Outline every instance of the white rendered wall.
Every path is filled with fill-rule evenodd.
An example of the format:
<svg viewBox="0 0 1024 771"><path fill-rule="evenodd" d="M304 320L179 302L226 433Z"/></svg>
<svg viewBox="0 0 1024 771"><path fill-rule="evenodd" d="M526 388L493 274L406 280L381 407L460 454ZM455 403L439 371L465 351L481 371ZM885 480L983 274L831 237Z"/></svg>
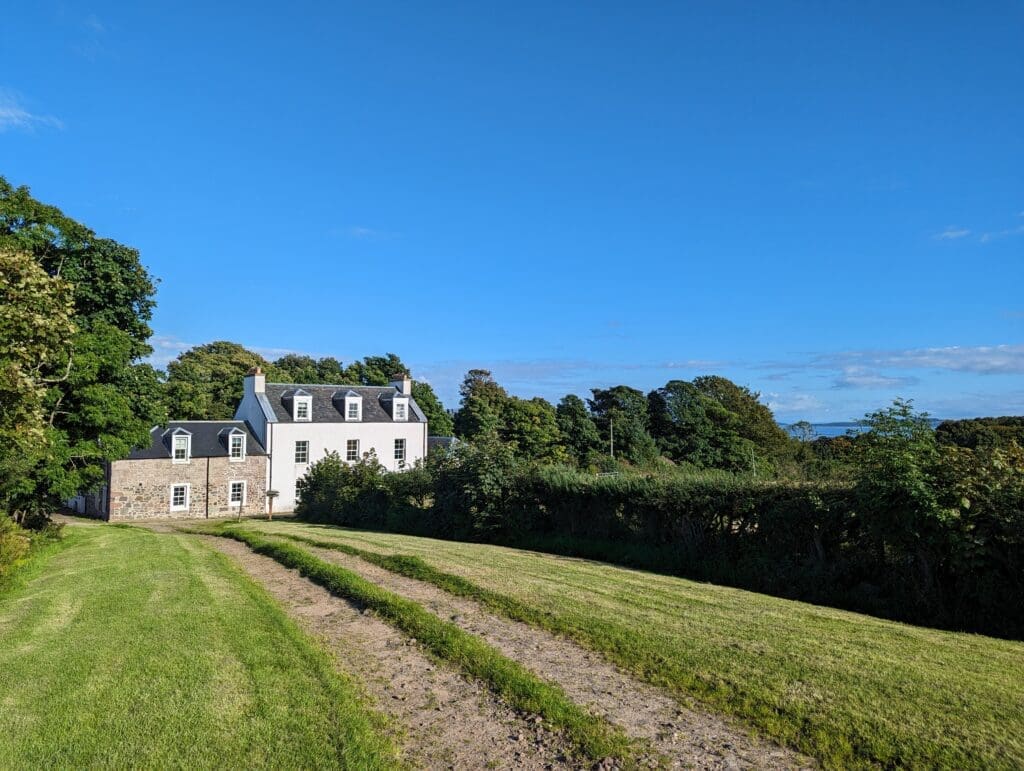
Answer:
<svg viewBox="0 0 1024 771"><path fill-rule="evenodd" d="M360 456L374 449L378 460L388 471L399 471L398 461L394 460L394 440L400 438L406 439L405 467L410 467L426 454L427 424L410 422L368 423L349 422L343 423L274 423L270 430L271 475L269 488L279 492L279 497L275 499L274 510L285 512L293 510L296 502L296 481L304 475L311 464L324 457L328 451L336 451L344 461L346 457L346 444L349 439L358 439ZM309 440L309 464L295 464L295 442Z"/></svg>
<svg viewBox="0 0 1024 771"><path fill-rule="evenodd" d="M244 379L244 392L243 397L236 411L234 419L246 421L265 450L271 451L267 444L266 428L267 424L266 417L257 398L252 390L253 377L249 376Z"/></svg>

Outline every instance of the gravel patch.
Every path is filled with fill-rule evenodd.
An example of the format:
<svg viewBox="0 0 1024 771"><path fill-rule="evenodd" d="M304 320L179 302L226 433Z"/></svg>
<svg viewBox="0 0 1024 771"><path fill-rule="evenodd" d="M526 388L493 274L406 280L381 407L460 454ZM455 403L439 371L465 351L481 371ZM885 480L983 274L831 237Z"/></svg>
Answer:
<svg viewBox="0 0 1024 771"><path fill-rule="evenodd" d="M337 551L302 545L318 557L351 570L372 582L417 603L484 640L541 677L558 684L578 704L622 727L629 736L649 741L654 754L640 760L643 765L666 762L672 768L734 769L739 768L780 769L817 767L812 759L753 735L748 729L722 716L701 711L698 705L682 705L655 687L641 681L606 661L603 657L571 641L532 626L492 614L475 601L452 595L432 585L388 571L357 558Z"/></svg>
<svg viewBox="0 0 1024 771"><path fill-rule="evenodd" d="M346 672L362 682L375 707L390 718L402 733L397 739L410 766L429 769L509 768L542 769L574 768L570 748L561 736L545 729L541 717L521 715L508 707L479 683L468 680L450 666L433 661L411 640L370 613L331 593L268 557L256 554L243 544L230 539L203 536L204 543L230 556L245 572L263 586L306 631L323 640Z"/></svg>

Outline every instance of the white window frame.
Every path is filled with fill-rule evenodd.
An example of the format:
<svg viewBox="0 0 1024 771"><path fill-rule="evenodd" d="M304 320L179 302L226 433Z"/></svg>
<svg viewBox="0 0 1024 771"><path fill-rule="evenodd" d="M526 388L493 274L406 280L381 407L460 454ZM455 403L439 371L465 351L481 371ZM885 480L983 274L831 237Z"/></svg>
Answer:
<svg viewBox="0 0 1024 771"><path fill-rule="evenodd" d="M403 398L396 398L393 402L393 420L398 421L407 421L409 410L408 400ZM399 415L399 409L401 409L401 415Z"/></svg>
<svg viewBox="0 0 1024 771"><path fill-rule="evenodd" d="M180 511L190 511L191 486L190 483L176 483L169 486L169 509L171 512ZM183 505L175 505L174 500L174 493L176 488L184 488L185 492L185 500Z"/></svg>
<svg viewBox="0 0 1024 771"><path fill-rule="evenodd" d="M295 463L303 465L309 463L309 452L310 444L309 440L296 440L295 445ZM301 461L298 459L299 455L299 446L304 444L304 450L305 460Z"/></svg>
<svg viewBox="0 0 1024 771"><path fill-rule="evenodd" d="M345 397L345 421L361 422L362 416L362 401L361 397ZM355 417L352 416L352 408L355 407Z"/></svg>
<svg viewBox="0 0 1024 771"><path fill-rule="evenodd" d="M407 440L404 438L396 438L394 441L394 460L399 461L400 464L404 464L407 457Z"/></svg>
<svg viewBox="0 0 1024 771"><path fill-rule="evenodd" d="M191 435L186 432L182 431L172 434L171 448L172 452L172 462L176 464L188 464L191 460ZM185 444L185 458L177 458L178 444L179 440L183 440Z"/></svg>
<svg viewBox="0 0 1024 771"><path fill-rule="evenodd" d="M312 418L312 400L310 396L294 396L294 405L293 418L295 422L311 422ZM300 416L300 407L305 406L305 416Z"/></svg>
<svg viewBox="0 0 1024 771"><path fill-rule="evenodd" d="M346 441L346 454L345 458L347 462L353 462L358 461L360 456L359 452L360 448L358 439L350 439ZM355 446L355 457L350 457L352 453L352 446L353 442Z"/></svg>
<svg viewBox="0 0 1024 771"><path fill-rule="evenodd" d="M246 437L244 433L238 432L228 434L229 458L230 462L241 462L245 460L246 456ZM240 454L236 457L234 453L234 446L235 440L239 440L240 444Z"/></svg>
<svg viewBox="0 0 1024 771"><path fill-rule="evenodd" d="M244 480L231 480L228 484L228 503L229 507L240 507L245 505L247 496L247 482ZM233 501L232 498L233 486L240 484L241 486L241 501Z"/></svg>

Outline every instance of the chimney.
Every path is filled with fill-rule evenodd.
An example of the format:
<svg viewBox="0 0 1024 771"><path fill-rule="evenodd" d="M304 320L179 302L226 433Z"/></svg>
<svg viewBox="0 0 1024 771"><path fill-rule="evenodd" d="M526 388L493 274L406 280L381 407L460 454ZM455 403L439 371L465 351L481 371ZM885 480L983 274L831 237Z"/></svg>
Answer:
<svg viewBox="0 0 1024 771"><path fill-rule="evenodd" d="M412 379L404 373L397 373L392 375L389 385L397 389L398 392L406 396L411 396Z"/></svg>
<svg viewBox="0 0 1024 771"><path fill-rule="evenodd" d="M244 392L246 395L251 394L260 394L265 393L265 387L266 377L261 368L257 366L250 369L244 380Z"/></svg>

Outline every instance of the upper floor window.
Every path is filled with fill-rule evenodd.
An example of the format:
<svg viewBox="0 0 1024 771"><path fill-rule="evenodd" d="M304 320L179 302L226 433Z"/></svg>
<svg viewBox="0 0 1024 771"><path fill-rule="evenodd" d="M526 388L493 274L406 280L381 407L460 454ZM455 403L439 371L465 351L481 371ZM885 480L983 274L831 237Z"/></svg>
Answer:
<svg viewBox="0 0 1024 771"><path fill-rule="evenodd" d="M407 420L407 405L405 401L396 399L394 402L394 420L403 421Z"/></svg>
<svg viewBox="0 0 1024 771"><path fill-rule="evenodd" d="M295 446L295 463L308 463L309 457L309 440L302 440L300 441L296 441Z"/></svg>
<svg viewBox="0 0 1024 771"><path fill-rule="evenodd" d="M295 402L295 410L294 419L297 421L310 421L311 417L311 399L304 397L296 397Z"/></svg>
<svg viewBox="0 0 1024 771"><path fill-rule="evenodd" d="M346 460L351 462L352 461L359 461L359 439L348 439L346 445Z"/></svg>
<svg viewBox="0 0 1024 771"><path fill-rule="evenodd" d="M394 439L394 459L397 461L404 462L406 458L406 441L404 438Z"/></svg>
<svg viewBox="0 0 1024 771"><path fill-rule="evenodd" d="M187 434L175 434L173 437L173 463L188 463L190 459L190 441L191 437Z"/></svg>
<svg viewBox="0 0 1024 771"><path fill-rule="evenodd" d="M245 447L246 439L244 435L239 433L229 435L229 448L230 460L235 461L245 460Z"/></svg>
<svg viewBox="0 0 1024 771"><path fill-rule="evenodd" d="M345 396L345 417L347 421L361 421L362 407L362 399L355 391L349 391Z"/></svg>

